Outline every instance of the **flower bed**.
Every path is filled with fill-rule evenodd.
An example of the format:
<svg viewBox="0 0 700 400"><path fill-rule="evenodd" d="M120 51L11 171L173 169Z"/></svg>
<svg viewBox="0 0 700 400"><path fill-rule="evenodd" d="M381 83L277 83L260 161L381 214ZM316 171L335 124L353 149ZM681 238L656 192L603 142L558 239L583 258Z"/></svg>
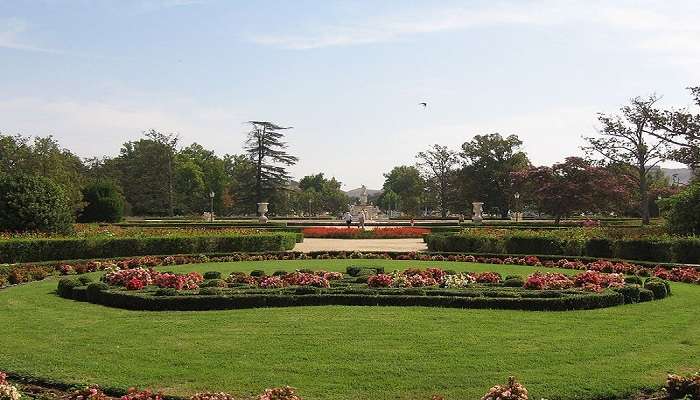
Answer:
<svg viewBox="0 0 700 400"><path fill-rule="evenodd" d="M133 269L111 270L102 277L103 283L92 283L74 278L64 278L59 283L57 292L60 296L122 308L150 310L193 310L310 305L379 305L475 308L502 308L536 310L560 310L597 308L662 298L667 295L666 289L653 286L665 284L658 277L649 283L656 292L644 289L635 283L625 284L620 274L610 274L588 270L571 278L560 274L544 274L536 272L514 287L512 278L506 283L497 272L448 272L439 268L410 268L389 273L378 272L370 275L359 274L355 267L348 267L347 274L323 271L279 271L268 277L262 270L249 273L233 272L225 280L215 279L204 281L202 275L193 272L188 274L161 273L154 270L138 267ZM212 271L204 275L218 276ZM649 292L640 297L641 290Z"/></svg>
<svg viewBox="0 0 700 400"><path fill-rule="evenodd" d="M385 239L408 238L420 238L432 232L429 228L407 227L379 227L367 230L353 227L308 227L303 229L303 235L307 238L331 238L354 239Z"/></svg>

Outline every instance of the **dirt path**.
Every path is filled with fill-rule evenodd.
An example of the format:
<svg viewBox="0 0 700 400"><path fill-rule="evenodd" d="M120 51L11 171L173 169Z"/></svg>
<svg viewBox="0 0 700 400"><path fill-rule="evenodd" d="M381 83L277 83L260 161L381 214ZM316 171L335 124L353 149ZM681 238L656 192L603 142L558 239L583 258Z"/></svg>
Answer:
<svg viewBox="0 0 700 400"><path fill-rule="evenodd" d="M373 252L392 251L426 251L427 247L422 239L327 239L305 238L303 243L299 243L295 246L294 251L306 252L317 251L369 251Z"/></svg>

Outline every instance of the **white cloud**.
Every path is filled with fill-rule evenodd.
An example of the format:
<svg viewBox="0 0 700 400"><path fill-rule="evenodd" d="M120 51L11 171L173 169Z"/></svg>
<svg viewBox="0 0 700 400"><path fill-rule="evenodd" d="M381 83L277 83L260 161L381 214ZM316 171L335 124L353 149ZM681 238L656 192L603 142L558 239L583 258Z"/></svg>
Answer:
<svg viewBox="0 0 700 400"><path fill-rule="evenodd" d="M33 45L20 37L29 30L29 25L26 21L16 18L10 18L8 19L0 20L0 48L50 53L60 53L60 51Z"/></svg>

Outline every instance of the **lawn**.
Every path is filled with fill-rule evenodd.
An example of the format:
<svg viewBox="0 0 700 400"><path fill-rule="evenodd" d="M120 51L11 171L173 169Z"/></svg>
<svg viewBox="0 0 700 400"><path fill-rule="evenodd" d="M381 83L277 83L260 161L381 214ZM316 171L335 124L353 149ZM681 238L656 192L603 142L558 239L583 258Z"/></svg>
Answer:
<svg viewBox="0 0 700 400"><path fill-rule="evenodd" d="M700 367L700 286L672 282L673 297L659 301L587 311L551 312L446 309L410 307L349 307L333 306L193 312L136 312L71 301L55 296L56 279L50 279L0 291L0 323L3 328L0 345L0 369L74 382L87 382L120 387L137 386L161 389L168 394L188 395L201 390L227 391L236 394L258 393L265 387L291 385L307 400L350 399L428 399L437 392L452 400L480 398L494 383L505 383L508 375L516 375L528 388L533 399L581 398L588 399L628 394L645 387L661 387L667 371L687 372ZM434 266L461 271L498 271L504 274L527 274L536 270L530 267L438 262L360 260L313 260L202 264L160 268L181 271L244 271L306 268L344 271L347 265L382 265L388 270L417 266ZM578 271L560 270L568 275Z"/></svg>

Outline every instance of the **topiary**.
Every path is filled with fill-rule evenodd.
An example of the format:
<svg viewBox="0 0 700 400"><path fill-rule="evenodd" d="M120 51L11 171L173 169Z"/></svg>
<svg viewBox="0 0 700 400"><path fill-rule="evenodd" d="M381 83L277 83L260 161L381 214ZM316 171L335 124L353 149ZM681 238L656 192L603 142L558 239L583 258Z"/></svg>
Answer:
<svg viewBox="0 0 700 400"><path fill-rule="evenodd" d="M286 271L280 270L278 270L273 272L273 276L284 276L288 274Z"/></svg>
<svg viewBox="0 0 700 400"><path fill-rule="evenodd" d="M628 276L624 278L625 283L632 284L642 285L643 283L641 278L637 276Z"/></svg>
<svg viewBox="0 0 700 400"><path fill-rule="evenodd" d="M205 287L200 289L198 293L200 295L222 295L223 293L223 289L219 287Z"/></svg>
<svg viewBox="0 0 700 400"><path fill-rule="evenodd" d="M118 186L112 180L102 180L91 183L82 190L84 200L87 204L80 214L78 220L81 222L117 222L121 221L124 211L124 199Z"/></svg>
<svg viewBox="0 0 700 400"><path fill-rule="evenodd" d="M651 276L653 277L648 277L645 281L645 283L654 281L663 283L666 288L667 295L671 295L671 287L669 282L665 280L655 276Z"/></svg>
<svg viewBox="0 0 700 400"><path fill-rule="evenodd" d="M87 285L94 281L93 280L90 276L83 275L77 278L80 281L82 285Z"/></svg>
<svg viewBox="0 0 700 400"><path fill-rule="evenodd" d="M223 288L228 286L227 282L221 279L208 279L210 280L206 280L199 285L201 287L216 287Z"/></svg>
<svg viewBox="0 0 700 400"><path fill-rule="evenodd" d="M101 292L110 288L107 284L100 282L94 282L87 285L87 300L91 302L95 302L99 297Z"/></svg>
<svg viewBox="0 0 700 400"><path fill-rule="evenodd" d="M251 270L250 276L257 277L262 277L266 276L266 273L262 270L253 270L252 272Z"/></svg>
<svg viewBox="0 0 700 400"><path fill-rule="evenodd" d="M222 274L218 271L208 271L203 274L203 278L207 280L214 279L220 279Z"/></svg>
<svg viewBox="0 0 700 400"><path fill-rule="evenodd" d="M654 294L651 290L643 288L640 288L639 295L639 302L645 302L654 300Z"/></svg>
<svg viewBox="0 0 700 400"><path fill-rule="evenodd" d="M348 266L346 269L346 273L351 276L358 276L360 273L362 269L361 267L357 266Z"/></svg>
<svg viewBox="0 0 700 400"><path fill-rule="evenodd" d="M655 281L651 281L647 280L644 285L644 288L649 290L653 292L654 298L655 300L659 300L667 297L667 292L666 287L663 282Z"/></svg>
<svg viewBox="0 0 700 400"><path fill-rule="evenodd" d="M72 292L73 288L77 287L82 286L81 282L75 278L63 278L59 280L57 288L57 294L62 297L69 298L72 296Z"/></svg>
<svg viewBox="0 0 700 400"><path fill-rule="evenodd" d="M73 231L74 213L68 196L62 187L49 179L38 175L5 175L0 177L0 231L35 231L65 233Z"/></svg>
<svg viewBox="0 0 700 400"><path fill-rule="evenodd" d="M511 276L503 281L503 286L508 287L523 287L525 283L522 277L516 276Z"/></svg>

